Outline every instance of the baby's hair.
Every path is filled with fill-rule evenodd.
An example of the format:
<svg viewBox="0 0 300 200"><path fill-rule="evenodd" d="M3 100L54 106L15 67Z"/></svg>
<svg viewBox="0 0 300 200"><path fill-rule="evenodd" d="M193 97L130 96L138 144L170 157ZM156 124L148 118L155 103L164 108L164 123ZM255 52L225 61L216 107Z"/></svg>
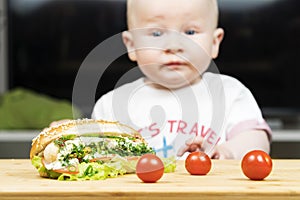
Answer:
<svg viewBox="0 0 300 200"><path fill-rule="evenodd" d="M133 8L134 0L127 0L127 23L128 29L130 29L132 25L133 21L132 16L131 16L133 12ZM206 0L212 3L211 4L211 5L215 13L216 17L216 27L218 24L219 13L218 8L218 1L220 0Z"/></svg>

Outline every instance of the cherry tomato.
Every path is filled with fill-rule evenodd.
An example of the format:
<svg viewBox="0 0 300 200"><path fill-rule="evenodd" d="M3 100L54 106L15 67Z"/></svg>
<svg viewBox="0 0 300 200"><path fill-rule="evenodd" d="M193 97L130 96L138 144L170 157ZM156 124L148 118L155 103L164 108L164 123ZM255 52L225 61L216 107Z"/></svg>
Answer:
<svg viewBox="0 0 300 200"><path fill-rule="evenodd" d="M163 176L164 170L164 165L161 159L157 156L153 154L143 154L145 155L141 156L137 163L136 168L136 173L139 178L144 182L148 183L152 183L156 182Z"/></svg>
<svg viewBox="0 0 300 200"><path fill-rule="evenodd" d="M242 170L245 176L252 180L262 180L269 175L272 170L272 160L270 156L265 152L260 150L254 150L249 152L243 157L241 165Z"/></svg>
<svg viewBox="0 0 300 200"><path fill-rule="evenodd" d="M189 154L185 161L185 167L188 172L192 175L205 175L211 170L211 166L212 166L211 160L207 154L203 152L193 152Z"/></svg>

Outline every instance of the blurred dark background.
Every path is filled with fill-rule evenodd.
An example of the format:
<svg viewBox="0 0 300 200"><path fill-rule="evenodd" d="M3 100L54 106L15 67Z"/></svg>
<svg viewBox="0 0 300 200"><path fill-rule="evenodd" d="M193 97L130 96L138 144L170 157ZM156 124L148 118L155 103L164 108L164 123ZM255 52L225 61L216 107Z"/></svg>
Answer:
<svg viewBox="0 0 300 200"><path fill-rule="evenodd" d="M6 0L8 19L8 85L9 89L20 86L28 88L60 98L72 100L72 90L77 71L88 54L100 43L110 37L126 29L125 9L126 5L125 0L27 0ZM300 79L298 75L300 71L299 61L300 43L300 0L254 0L250 1L238 0L219 0L220 12L220 26L225 29L225 38L221 46L220 56L215 61L221 73L227 74L237 78L250 88L262 109L265 117L269 119L278 118L283 121L285 126L298 126L297 122L300 111ZM112 63L106 70L100 80L95 100L108 91L114 88L118 80L136 65L128 60L127 55L123 55ZM91 110L85 110L87 116Z"/></svg>

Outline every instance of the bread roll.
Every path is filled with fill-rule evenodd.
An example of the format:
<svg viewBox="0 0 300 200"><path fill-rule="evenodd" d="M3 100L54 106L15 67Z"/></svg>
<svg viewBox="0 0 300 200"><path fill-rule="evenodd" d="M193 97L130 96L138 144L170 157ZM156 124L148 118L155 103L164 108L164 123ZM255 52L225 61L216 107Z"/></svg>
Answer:
<svg viewBox="0 0 300 200"><path fill-rule="evenodd" d="M32 145L30 153L30 160L35 156L40 154L46 147L50 143L54 140L62 136L66 135L75 134L79 136L82 136L86 134L97 134L107 136L123 136L134 137L144 143L145 142L140 133L130 127L125 125L118 122L111 122L102 120L84 119L78 120L71 120L64 123L53 126L45 129L36 137L32 141Z"/></svg>

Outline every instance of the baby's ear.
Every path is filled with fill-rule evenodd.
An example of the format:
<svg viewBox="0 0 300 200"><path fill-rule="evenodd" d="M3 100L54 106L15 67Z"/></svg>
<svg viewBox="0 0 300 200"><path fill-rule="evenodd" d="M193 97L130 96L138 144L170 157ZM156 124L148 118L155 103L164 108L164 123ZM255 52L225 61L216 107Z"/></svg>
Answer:
<svg viewBox="0 0 300 200"><path fill-rule="evenodd" d="M218 28L214 31L213 40L212 56L213 59L217 58L217 57L219 53L219 48L224 36L224 30L222 28Z"/></svg>
<svg viewBox="0 0 300 200"><path fill-rule="evenodd" d="M124 31L122 34L122 38L125 45L127 49L128 55L131 61L136 61L136 57L134 45L132 33L128 31Z"/></svg>

